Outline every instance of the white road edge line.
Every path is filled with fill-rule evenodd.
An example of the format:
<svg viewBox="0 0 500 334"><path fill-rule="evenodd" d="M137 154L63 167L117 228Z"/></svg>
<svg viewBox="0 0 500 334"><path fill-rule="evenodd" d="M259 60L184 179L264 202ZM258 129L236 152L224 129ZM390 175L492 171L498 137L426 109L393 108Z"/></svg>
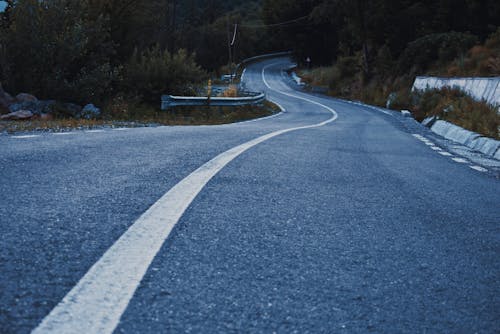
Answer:
<svg viewBox="0 0 500 334"><path fill-rule="evenodd" d="M450 157L451 155L452 157L452 154L448 152L444 151L439 151L438 153L444 156Z"/></svg>
<svg viewBox="0 0 500 334"><path fill-rule="evenodd" d="M464 159L460 158L452 158L452 160L458 163L468 163L468 161Z"/></svg>
<svg viewBox="0 0 500 334"><path fill-rule="evenodd" d="M86 133L102 133L106 131L103 130L85 130Z"/></svg>
<svg viewBox="0 0 500 334"><path fill-rule="evenodd" d="M480 172L487 172L488 170L484 168L479 166L473 165L474 166L469 166L470 168Z"/></svg>
<svg viewBox="0 0 500 334"><path fill-rule="evenodd" d="M61 133L55 132L57 133L53 133L51 134L59 136L70 135L76 135L76 132L59 132Z"/></svg>
<svg viewBox="0 0 500 334"><path fill-rule="evenodd" d="M165 194L142 215L105 253L89 270L77 284L32 332L36 334L45 333L92 333L111 334L119 323L120 318L124 312L151 263L177 222L194 199L208 182L215 175L231 161L250 148L274 137L293 131L321 127L336 120L338 115L332 108L309 99L282 92L270 87L265 78L265 69L278 63L273 63L262 68L262 77L266 86L273 91L321 106L332 113L332 117L318 124L290 128L273 132L254 139L220 154L200 167L177 184Z"/></svg>
<svg viewBox="0 0 500 334"><path fill-rule="evenodd" d="M10 137L12 138L19 139L23 139L34 138L39 137L39 135L19 135L15 136Z"/></svg>

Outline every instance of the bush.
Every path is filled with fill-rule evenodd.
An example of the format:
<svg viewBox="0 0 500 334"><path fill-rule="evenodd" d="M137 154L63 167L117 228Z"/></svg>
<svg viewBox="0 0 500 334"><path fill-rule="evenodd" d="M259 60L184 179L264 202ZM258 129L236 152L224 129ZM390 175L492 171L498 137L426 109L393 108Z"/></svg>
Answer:
<svg viewBox="0 0 500 334"><path fill-rule="evenodd" d="M413 109L416 113L416 118L420 120L426 117L435 116L449 121L470 130L484 135L490 137L500 139L498 129L500 126L500 116L497 112L496 108L483 101L478 102L459 89L444 88L438 89L414 92L412 97L415 103Z"/></svg>
<svg viewBox="0 0 500 334"><path fill-rule="evenodd" d="M206 73L195 63L195 55L188 55L185 50L180 50L172 56L167 50L163 50L157 45L140 53L136 49L130 60L124 69L124 79L123 84L125 91L134 93L140 96L147 102L154 103L158 103L162 94L173 94L177 95L188 94L193 94L194 90L192 84L199 82L206 77Z"/></svg>
<svg viewBox="0 0 500 334"><path fill-rule="evenodd" d="M500 27L499 29L487 39L484 45L479 45L475 46L468 51L466 57L454 61L447 69L447 74L451 76L500 76Z"/></svg>
<svg viewBox="0 0 500 334"><path fill-rule="evenodd" d="M414 41L409 44L401 56L399 62L399 73L406 73L411 70L414 73L422 73L434 66L439 66L452 61L456 58L465 54L467 50L477 43L477 38L473 35L466 33L451 32L447 33L442 33L427 35Z"/></svg>

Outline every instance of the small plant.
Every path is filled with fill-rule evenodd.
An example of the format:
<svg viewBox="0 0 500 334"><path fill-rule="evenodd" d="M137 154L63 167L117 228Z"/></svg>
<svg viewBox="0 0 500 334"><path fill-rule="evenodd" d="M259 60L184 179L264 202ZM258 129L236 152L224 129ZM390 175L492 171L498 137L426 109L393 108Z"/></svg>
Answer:
<svg viewBox="0 0 500 334"><path fill-rule="evenodd" d="M223 96L221 97L237 97L238 95L238 89L236 85L231 85L219 95Z"/></svg>

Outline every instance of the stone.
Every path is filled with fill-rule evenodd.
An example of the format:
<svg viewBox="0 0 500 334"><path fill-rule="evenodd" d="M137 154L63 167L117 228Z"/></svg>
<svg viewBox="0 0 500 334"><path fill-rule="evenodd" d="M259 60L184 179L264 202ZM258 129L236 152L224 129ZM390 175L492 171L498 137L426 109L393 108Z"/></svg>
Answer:
<svg viewBox="0 0 500 334"><path fill-rule="evenodd" d="M79 115L79 118L88 119L95 119L100 117L101 115L101 110L92 104L86 104L88 105L84 106Z"/></svg>
<svg viewBox="0 0 500 334"><path fill-rule="evenodd" d="M16 96L16 100L19 102L37 102L38 100L36 97L30 94L25 93L21 93Z"/></svg>
<svg viewBox="0 0 500 334"><path fill-rule="evenodd" d="M401 113L403 117L407 117L411 118L413 117L411 112L408 110L401 110Z"/></svg>
<svg viewBox="0 0 500 334"><path fill-rule="evenodd" d="M10 112L15 112L19 110L31 110L34 114L39 115L43 113L52 113L54 106L56 102L52 100L44 101L36 100L38 101L27 101L10 104L9 108Z"/></svg>
<svg viewBox="0 0 500 334"><path fill-rule="evenodd" d="M27 110L20 110L18 111L9 113L9 114L4 115L0 116L0 119L3 120L24 120L32 118L34 115L31 111Z"/></svg>

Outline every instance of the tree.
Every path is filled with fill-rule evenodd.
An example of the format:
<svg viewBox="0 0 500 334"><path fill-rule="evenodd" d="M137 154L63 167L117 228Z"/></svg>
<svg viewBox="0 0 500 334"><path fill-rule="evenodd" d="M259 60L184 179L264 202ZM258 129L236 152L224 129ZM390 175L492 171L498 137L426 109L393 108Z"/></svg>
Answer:
<svg viewBox="0 0 500 334"><path fill-rule="evenodd" d="M10 65L6 74L8 87L13 91L28 91L45 98L56 98L80 102L99 101L110 88L116 74L109 61L114 54L114 45L110 38L109 18L103 15L92 15L91 1L79 0L53 0L49 1L19 0L12 9L12 23L8 30L5 44L8 51L7 56Z"/></svg>

